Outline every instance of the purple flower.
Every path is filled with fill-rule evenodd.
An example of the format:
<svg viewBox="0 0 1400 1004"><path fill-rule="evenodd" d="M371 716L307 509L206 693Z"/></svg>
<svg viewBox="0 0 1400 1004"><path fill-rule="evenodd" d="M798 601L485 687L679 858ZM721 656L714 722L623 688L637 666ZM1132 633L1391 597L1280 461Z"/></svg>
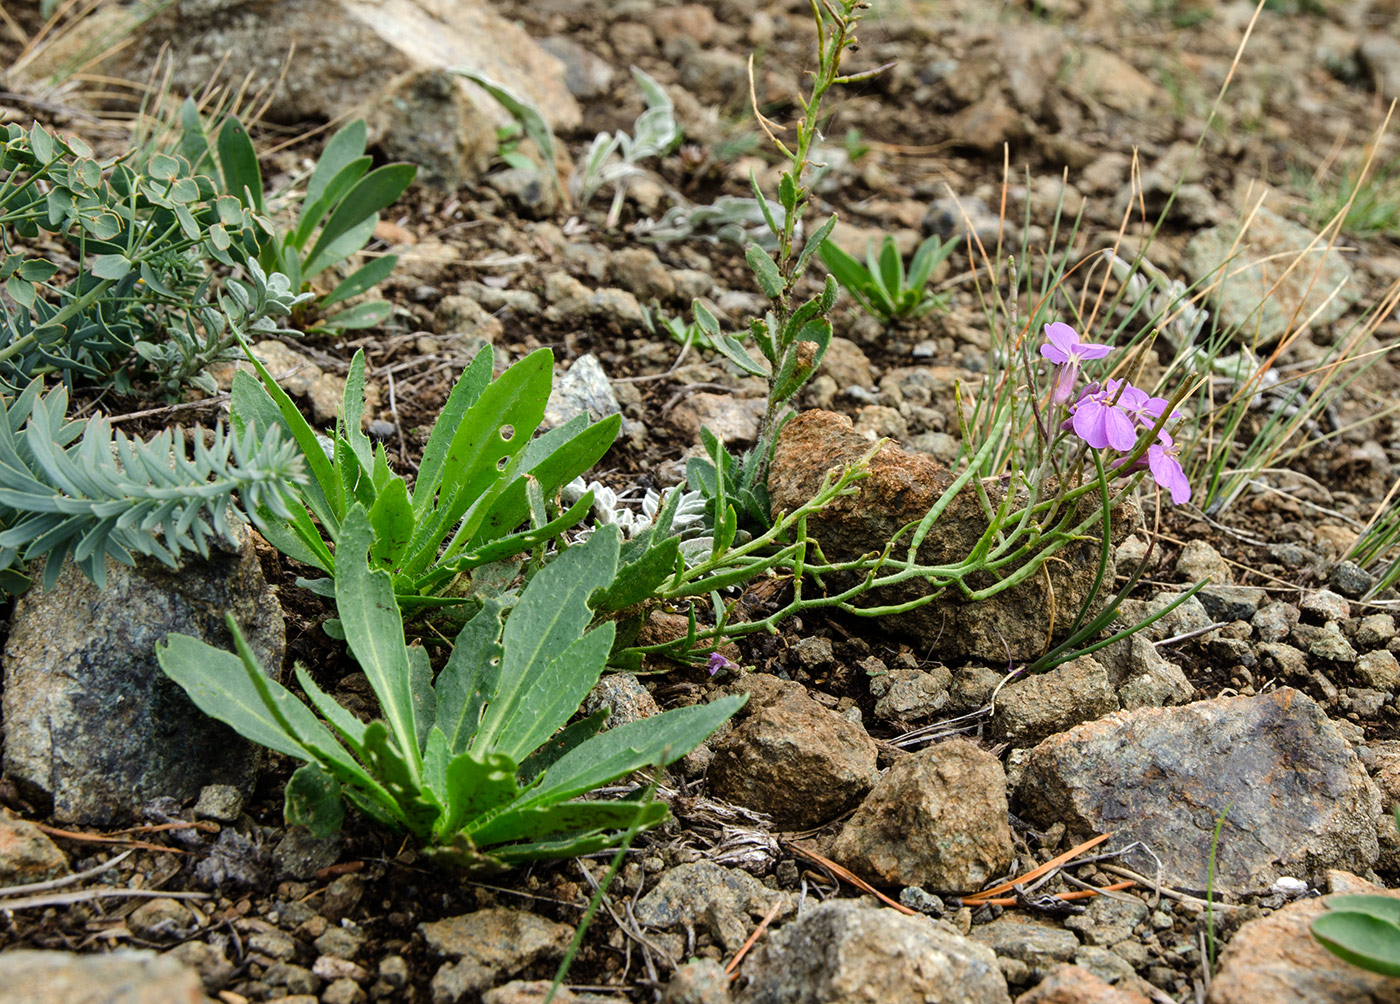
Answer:
<svg viewBox="0 0 1400 1004"><path fill-rule="evenodd" d="M1137 440L1137 431L1134 422L1114 399L1117 381L1109 381L1107 386L1095 392L1083 394L1073 407L1072 427L1076 435L1094 449L1109 447L1122 453L1132 450Z"/></svg>
<svg viewBox="0 0 1400 1004"><path fill-rule="evenodd" d="M712 652L709 657L707 663L707 668L710 676L714 676L722 669L727 669L734 668L736 665L718 652Z"/></svg>
<svg viewBox="0 0 1400 1004"><path fill-rule="evenodd" d="M1192 493L1189 481L1178 459L1179 447L1167 433L1160 433L1158 441L1147 450L1147 461L1151 475L1158 485L1170 492L1173 504L1182 504L1189 501Z"/></svg>
<svg viewBox="0 0 1400 1004"><path fill-rule="evenodd" d="M1167 399L1151 396L1146 392L1130 384L1125 384L1111 378L1107 383L1111 399L1116 394L1119 407L1130 419L1145 428L1152 428L1171 404ZM1181 417L1181 412L1173 410L1170 417L1175 418ZM1121 385L1122 392L1117 391Z"/></svg>
<svg viewBox="0 0 1400 1004"><path fill-rule="evenodd" d="M1070 326L1062 322L1051 322L1044 326L1046 341L1039 349L1043 357L1056 364L1058 368L1052 394L1052 403L1065 404L1071 397L1081 361L1104 358L1112 350L1111 346L1094 343L1081 343L1079 334Z"/></svg>

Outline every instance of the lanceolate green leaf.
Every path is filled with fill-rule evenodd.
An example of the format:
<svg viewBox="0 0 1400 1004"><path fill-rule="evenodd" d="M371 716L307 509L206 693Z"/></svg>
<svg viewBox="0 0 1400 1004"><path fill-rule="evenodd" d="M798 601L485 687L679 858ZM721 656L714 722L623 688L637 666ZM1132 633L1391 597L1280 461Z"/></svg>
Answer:
<svg viewBox="0 0 1400 1004"><path fill-rule="evenodd" d="M437 680L437 725L444 733L450 753L459 753L467 748L478 727L481 711L486 701L495 695L499 679L502 649L500 642L502 627L503 603L498 597L486 600L481 610L459 631L450 655Z"/></svg>
<svg viewBox="0 0 1400 1004"><path fill-rule="evenodd" d="M653 764L668 765L699 745L745 703L746 696L732 696L708 703L669 711L603 732L579 745L546 770L538 785L527 794L525 804L538 804L575 797L633 771Z"/></svg>
<svg viewBox="0 0 1400 1004"><path fill-rule="evenodd" d="M498 753L479 754L464 752L453 758L446 768L444 793L447 804L447 811L442 818L438 832L444 837L457 833L469 822L506 805L519 796L516 775L517 764L508 756Z"/></svg>
<svg viewBox="0 0 1400 1004"><path fill-rule="evenodd" d="M285 791L284 816L288 824L306 826L314 837L321 839L330 838L340 827L344 813L344 808L340 781L314 763L305 765L294 772Z"/></svg>
<svg viewBox="0 0 1400 1004"><path fill-rule="evenodd" d="M503 637L504 647L499 686L487 707L472 748L479 750L516 750L519 738L532 732L534 724L522 716L522 702L548 670L550 660L580 637L593 616L586 602L594 590L608 585L615 574L619 545L616 527L599 527L585 544L569 548L536 575L507 621ZM533 748L521 751L521 756L531 752Z"/></svg>
<svg viewBox="0 0 1400 1004"><path fill-rule="evenodd" d="M402 478L393 477L379 493L369 512L370 523L374 532L374 540L370 550L371 566L393 574L399 571L408 553L414 527L413 515L406 485Z"/></svg>
<svg viewBox="0 0 1400 1004"><path fill-rule="evenodd" d="M333 179L339 177L344 168L364 156L367 132L365 121L357 119L348 123L335 133L328 142L308 182L303 207L303 217L310 215L306 211L307 207L313 206L330 187ZM319 222L319 218L313 218L313 225Z"/></svg>
<svg viewBox="0 0 1400 1004"><path fill-rule="evenodd" d="M413 501L415 518L420 519L437 498L449 453L467 412L477 401L490 382L492 374L493 352L489 346L477 354L460 376L438 418L426 444L414 488Z"/></svg>
<svg viewBox="0 0 1400 1004"><path fill-rule="evenodd" d="M562 833L598 833L608 830L624 829L633 824L640 809L645 825L651 825L665 818L668 811L664 802L652 802L645 805L630 801L602 802L578 802L570 801L543 806L515 806L493 817L478 830L468 829L468 833L474 841L484 846L528 838L534 840Z"/></svg>
<svg viewBox="0 0 1400 1004"><path fill-rule="evenodd" d="M239 199L249 208L259 213L265 212L263 201L262 180L256 152L245 128L236 117L231 117L224 123L217 138L217 147L226 190Z"/></svg>
<svg viewBox="0 0 1400 1004"><path fill-rule="evenodd" d="M374 538L367 513L358 504L351 508L342 527L337 549L336 602L347 642L374 690L398 748L416 781L421 768L421 752L418 744L409 654L404 641L402 621L389 574L369 569L366 556Z"/></svg>
<svg viewBox="0 0 1400 1004"><path fill-rule="evenodd" d="M317 436L290 398L240 335L239 339L249 360L254 367L266 393L275 404L281 426L294 437L315 480L315 490L307 493L306 500L319 520L334 534L344 513L334 508L339 503L340 485L333 464L321 447ZM244 401L245 419L269 414L255 403L256 395L244 380L244 394L239 394L239 375L235 374L234 386L234 409L239 412L239 397Z"/></svg>
<svg viewBox="0 0 1400 1004"><path fill-rule="evenodd" d="M315 199L311 199L308 189L308 200L304 202L297 228L286 238L288 247L297 253L302 250L333 205L347 193L365 174L373 163L369 156L358 156L343 163L335 172L326 179L325 187L318 191Z"/></svg>
<svg viewBox="0 0 1400 1004"><path fill-rule="evenodd" d="M346 195L330 216L304 264L304 276L309 277L317 272L323 258L329 258L329 249L337 240L366 219L396 201L414 180L417 168L409 164L391 164L367 173Z"/></svg>
<svg viewBox="0 0 1400 1004"><path fill-rule="evenodd" d="M397 255L386 255L372 261L358 269L343 281L327 296L320 301L321 308L326 308L366 292L389 276L398 262Z"/></svg>
<svg viewBox="0 0 1400 1004"><path fill-rule="evenodd" d="M496 749L520 762L566 723L598 681L605 666L615 636L615 624L607 622L591 630L548 661L520 694L515 722L496 743Z"/></svg>
<svg viewBox="0 0 1400 1004"><path fill-rule="evenodd" d="M784 288L782 276L770 255L756 244L750 244L746 249L746 259L757 280L762 292L771 299L777 299L782 293Z"/></svg>
<svg viewBox="0 0 1400 1004"><path fill-rule="evenodd" d="M551 496L562 486L590 469L604 456L615 440L620 427L621 417L614 415L597 422L565 440L540 459L534 460L535 448L558 430L552 430L530 444L521 464L522 474L533 475L545 496ZM525 496L526 479L522 476L509 484L487 514L469 547L485 544L510 532L524 522L528 515L528 507Z"/></svg>
<svg viewBox="0 0 1400 1004"><path fill-rule="evenodd" d="M409 570L415 573L423 570L437 555L440 540L461 520L473 503L480 499L494 482L507 481L506 464L526 447L530 433L540 425L552 383L552 352L543 348L521 360L485 388L473 405L465 410L445 456L436 507L418 511L421 519L413 542Z"/></svg>

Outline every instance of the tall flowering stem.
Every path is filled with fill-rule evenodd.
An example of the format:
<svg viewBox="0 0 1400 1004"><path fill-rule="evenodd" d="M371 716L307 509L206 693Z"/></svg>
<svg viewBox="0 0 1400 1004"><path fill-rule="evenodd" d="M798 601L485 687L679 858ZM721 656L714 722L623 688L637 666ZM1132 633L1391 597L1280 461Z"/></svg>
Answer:
<svg viewBox="0 0 1400 1004"><path fill-rule="evenodd" d="M861 15L870 5L860 0L812 0L811 7L817 30L818 66L811 76L810 92L796 98L803 113L794 125L795 135L790 144L778 135L788 129L763 116L755 93L752 56L749 64L750 96L757 122L777 151L789 162L777 188L779 217L751 173L751 188L777 247L771 253L754 243L745 248L746 259L771 307L748 324L753 344L768 364L762 365L737 338L720 332L716 319L696 300L694 316L714 346L746 373L767 377L770 390L754 453L748 460L748 482L763 484L770 454L791 400L816 371L833 337L829 315L837 300L838 284L828 275L821 294L797 305L793 294L820 243L831 233L837 219L832 215L797 247L798 229L811 197L805 180L820 133L820 108L826 93L836 85L863 81L881 73L885 66L855 74L842 74L842 56L857 47L856 29Z"/></svg>

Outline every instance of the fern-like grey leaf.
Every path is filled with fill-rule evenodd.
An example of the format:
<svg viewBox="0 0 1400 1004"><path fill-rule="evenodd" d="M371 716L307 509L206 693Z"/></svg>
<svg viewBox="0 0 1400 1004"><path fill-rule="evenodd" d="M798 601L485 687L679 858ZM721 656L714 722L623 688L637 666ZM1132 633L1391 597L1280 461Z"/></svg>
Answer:
<svg viewBox="0 0 1400 1004"><path fill-rule="evenodd" d="M54 582L64 559L70 557L95 582L103 586L107 557L131 565L135 554L150 555L171 566L182 551L208 556L210 542L217 537L232 539L229 513L238 498L255 520L260 509L285 518L294 503L289 484L305 480L299 449L270 428L261 439L251 427L241 436L218 426L207 441L197 428L188 444L183 430L164 430L147 443L133 440L98 416L79 423L63 421L68 397L61 387L40 397L35 382L11 404L26 416L21 426L0 398L0 573L21 560L45 559L45 584Z"/></svg>

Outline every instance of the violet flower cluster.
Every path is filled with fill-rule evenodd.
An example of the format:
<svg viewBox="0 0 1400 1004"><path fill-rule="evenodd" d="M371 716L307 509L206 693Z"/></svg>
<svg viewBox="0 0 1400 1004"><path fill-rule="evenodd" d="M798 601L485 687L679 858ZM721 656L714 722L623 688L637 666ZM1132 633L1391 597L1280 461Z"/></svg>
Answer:
<svg viewBox="0 0 1400 1004"><path fill-rule="evenodd" d="M1041 355L1057 366L1051 398L1052 403L1067 407L1070 415L1063 425L1094 450L1110 449L1127 455L1137 447L1139 434L1156 426L1170 405L1166 399L1155 397L1125 381L1109 379L1102 384L1090 382L1075 398L1074 391L1081 362L1104 358L1113 350L1109 345L1083 342L1073 328L1061 321L1045 324L1046 343L1041 346ZM1143 460L1156 483L1168 491L1174 504L1182 504L1191 498L1191 486L1179 460L1179 446L1164 429L1158 431ZM1122 466L1126 458L1115 460L1113 466ZM1180 417L1180 412L1172 411L1170 418Z"/></svg>

